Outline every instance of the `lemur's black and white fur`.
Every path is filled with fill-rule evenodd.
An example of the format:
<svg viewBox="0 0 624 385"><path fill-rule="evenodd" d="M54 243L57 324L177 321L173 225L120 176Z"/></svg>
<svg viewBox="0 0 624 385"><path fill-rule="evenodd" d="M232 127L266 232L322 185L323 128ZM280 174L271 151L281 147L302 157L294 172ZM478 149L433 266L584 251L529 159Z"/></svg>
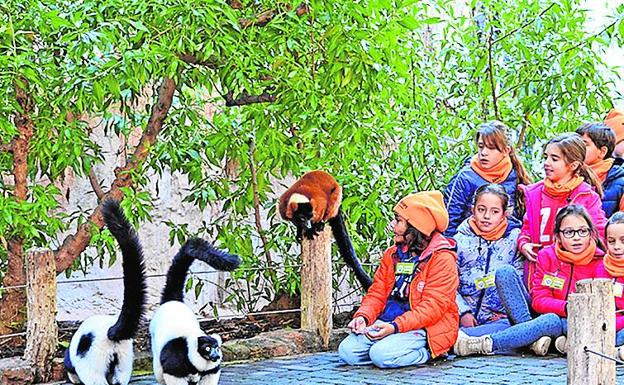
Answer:
<svg viewBox="0 0 624 385"><path fill-rule="evenodd" d="M159 384L174 385L186 385L190 383L201 385L216 385L219 379L222 354L220 348L222 339L217 335L207 335L202 331L194 313L183 301L183 291L188 270L195 259L201 260L218 270L232 271L240 265L240 257L215 249L209 242L195 238L186 242L175 256L167 274L167 279L159 307L156 311L150 323L150 329L154 374Z"/></svg>
<svg viewBox="0 0 624 385"><path fill-rule="evenodd" d="M117 201L109 200L104 202L102 211L106 225L119 244L122 252L124 291L123 302L119 316L105 315L92 316L84 321L73 336L66 352L64 361L70 382L77 384L82 383L86 385L127 385L131 377L133 361L133 338L136 333L143 314L146 294L145 272L142 249L136 233L124 215Z"/></svg>

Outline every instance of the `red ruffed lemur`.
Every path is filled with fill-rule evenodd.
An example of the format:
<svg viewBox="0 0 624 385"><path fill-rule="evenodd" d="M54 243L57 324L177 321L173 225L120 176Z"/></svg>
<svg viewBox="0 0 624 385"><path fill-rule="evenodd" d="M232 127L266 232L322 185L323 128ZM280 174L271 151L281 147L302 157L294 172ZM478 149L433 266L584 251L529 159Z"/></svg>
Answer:
<svg viewBox="0 0 624 385"><path fill-rule="evenodd" d="M279 199L279 211L282 218L291 222L297 227L297 239L301 240L304 235L307 239L312 239L325 227L325 222L329 222L340 253L347 265L353 269L356 278L366 291L372 283L372 279L362 267L356 255L346 228L340 208L342 197L342 189L333 176L323 171L315 170L306 173L287 190Z"/></svg>

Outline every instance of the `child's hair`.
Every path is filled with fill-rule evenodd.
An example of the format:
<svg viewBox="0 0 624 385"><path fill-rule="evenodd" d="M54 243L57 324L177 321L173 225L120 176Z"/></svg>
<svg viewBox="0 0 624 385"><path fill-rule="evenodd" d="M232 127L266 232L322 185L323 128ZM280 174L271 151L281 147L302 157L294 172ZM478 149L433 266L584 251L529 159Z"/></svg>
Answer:
<svg viewBox="0 0 624 385"><path fill-rule="evenodd" d="M616 136L613 130L608 126L602 122L585 123L577 129L576 133L582 136L585 134L589 137L599 150L600 149L605 146L607 150L605 155L605 159L611 158L616 144Z"/></svg>
<svg viewBox="0 0 624 385"><path fill-rule="evenodd" d="M481 196L487 193L493 194L500 198L502 202L503 210L507 210L509 201L509 196L504 188L499 184L492 183L486 184L481 186L477 189L473 198L473 202L472 203L473 207L476 207L478 201Z"/></svg>
<svg viewBox="0 0 624 385"><path fill-rule="evenodd" d="M591 217L584 206L572 204L565 207L559 211L557 215L555 220L554 231L555 234L559 234L561 231L561 224L564 218L568 216L575 216L582 217L586 222L590 230L590 233L596 242L598 247L603 250L605 250L604 246L594 225Z"/></svg>
<svg viewBox="0 0 624 385"><path fill-rule="evenodd" d="M584 162L586 151L585 145L580 136L576 133L565 133L557 136L549 141L546 146L553 144L561 151L564 160L566 164L570 164L574 162L579 162L579 167L574 171L584 179L589 184L593 186L601 198L603 194L601 183L595 173Z"/></svg>
<svg viewBox="0 0 624 385"><path fill-rule="evenodd" d="M493 120L480 125L475 135L475 143L482 139L485 145L490 148L495 148L499 151L503 152L508 147L512 148L509 154L512 164L517 176L516 185L520 184L527 185L532 183L530 176L517 156L509 138L508 133L509 129L505 124L497 120ZM525 198L521 189L517 189L515 202L516 206L516 211L519 217L524 216L525 206Z"/></svg>
<svg viewBox="0 0 624 385"><path fill-rule="evenodd" d="M431 240L430 236L428 237L413 226L408 223L407 228L403 236L407 239L409 238L410 242L408 246L409 251L415 253L419 255L424 251L429 244Z"/></svg>
<svg viewBox="0 0 624 385"><path fill-rule="evenodd" d="M613 224L624 224L624 212L618 211L611 216L605 226L605 238L606 236L608 227Z"/></svg>

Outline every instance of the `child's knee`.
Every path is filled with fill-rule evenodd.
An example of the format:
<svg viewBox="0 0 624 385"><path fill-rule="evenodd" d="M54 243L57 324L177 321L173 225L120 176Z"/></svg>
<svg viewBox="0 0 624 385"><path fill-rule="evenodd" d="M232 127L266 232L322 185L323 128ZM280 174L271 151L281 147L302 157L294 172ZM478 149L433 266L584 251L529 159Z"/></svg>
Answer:
<svg viewBox="0 0 624 385"><path fill-rule="evenodd" d="M515 276L517 276L516 270L511 266L509 265L505 265L498 268L497 269L495 273L495 277L496 281L503 281L507 282Z"/></svg>
<svg viewBox="0 0 624 385"><path fill-rule="evenodd" d="M379 368L384 368L393 367L392 363L396 357L396 352L393 353L390 346L378 342L378 343L372 346L369 352L370 359L375 366Z"/></svg>
<svg viewBox="0 0 624 385"><path fill-rule="evenodd" d="M541 317L548 332L547 335L556 336L563 334L563 330L562 319L557 314L551 313L547 313L549 314L544 314L539 317Z"/></svg>
<svg viewBox="0 0 624 385"><path fill-rule="evenodd" d="M358 352L362 349L357 342L356 335L351 334L341 342L338 348L338 353L340 358L346 363L350 365L356 365L360 360Z"/></svg>

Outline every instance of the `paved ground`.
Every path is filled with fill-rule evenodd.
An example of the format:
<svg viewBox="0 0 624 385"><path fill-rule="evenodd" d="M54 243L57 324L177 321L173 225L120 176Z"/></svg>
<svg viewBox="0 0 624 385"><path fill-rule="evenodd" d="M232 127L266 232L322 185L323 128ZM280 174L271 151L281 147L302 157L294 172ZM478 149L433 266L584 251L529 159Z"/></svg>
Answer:
<svg viewBox="0 0 624 385"><path fill-rule="evenodd" d="M350 367L342 364L336 353L332 352L228 365L223 368L219 385L241 385L264 384L275 385L298 384L304 385L321 384L333 384L338 385L365 384L370 385L405 384L424 385L443 384L447 385L464 384L511 384L515 385L528 384L536 385L557 384L566 384L566 359L553 355L539 358L532 356L498 356L455 358L436 361L424 366L390 370L380 370L373 367ZM143 377L135 381L133 385L145 385L154 383L153 377ZM619 368L617 381L618 385L624 385L624 368Z"/></svg>

